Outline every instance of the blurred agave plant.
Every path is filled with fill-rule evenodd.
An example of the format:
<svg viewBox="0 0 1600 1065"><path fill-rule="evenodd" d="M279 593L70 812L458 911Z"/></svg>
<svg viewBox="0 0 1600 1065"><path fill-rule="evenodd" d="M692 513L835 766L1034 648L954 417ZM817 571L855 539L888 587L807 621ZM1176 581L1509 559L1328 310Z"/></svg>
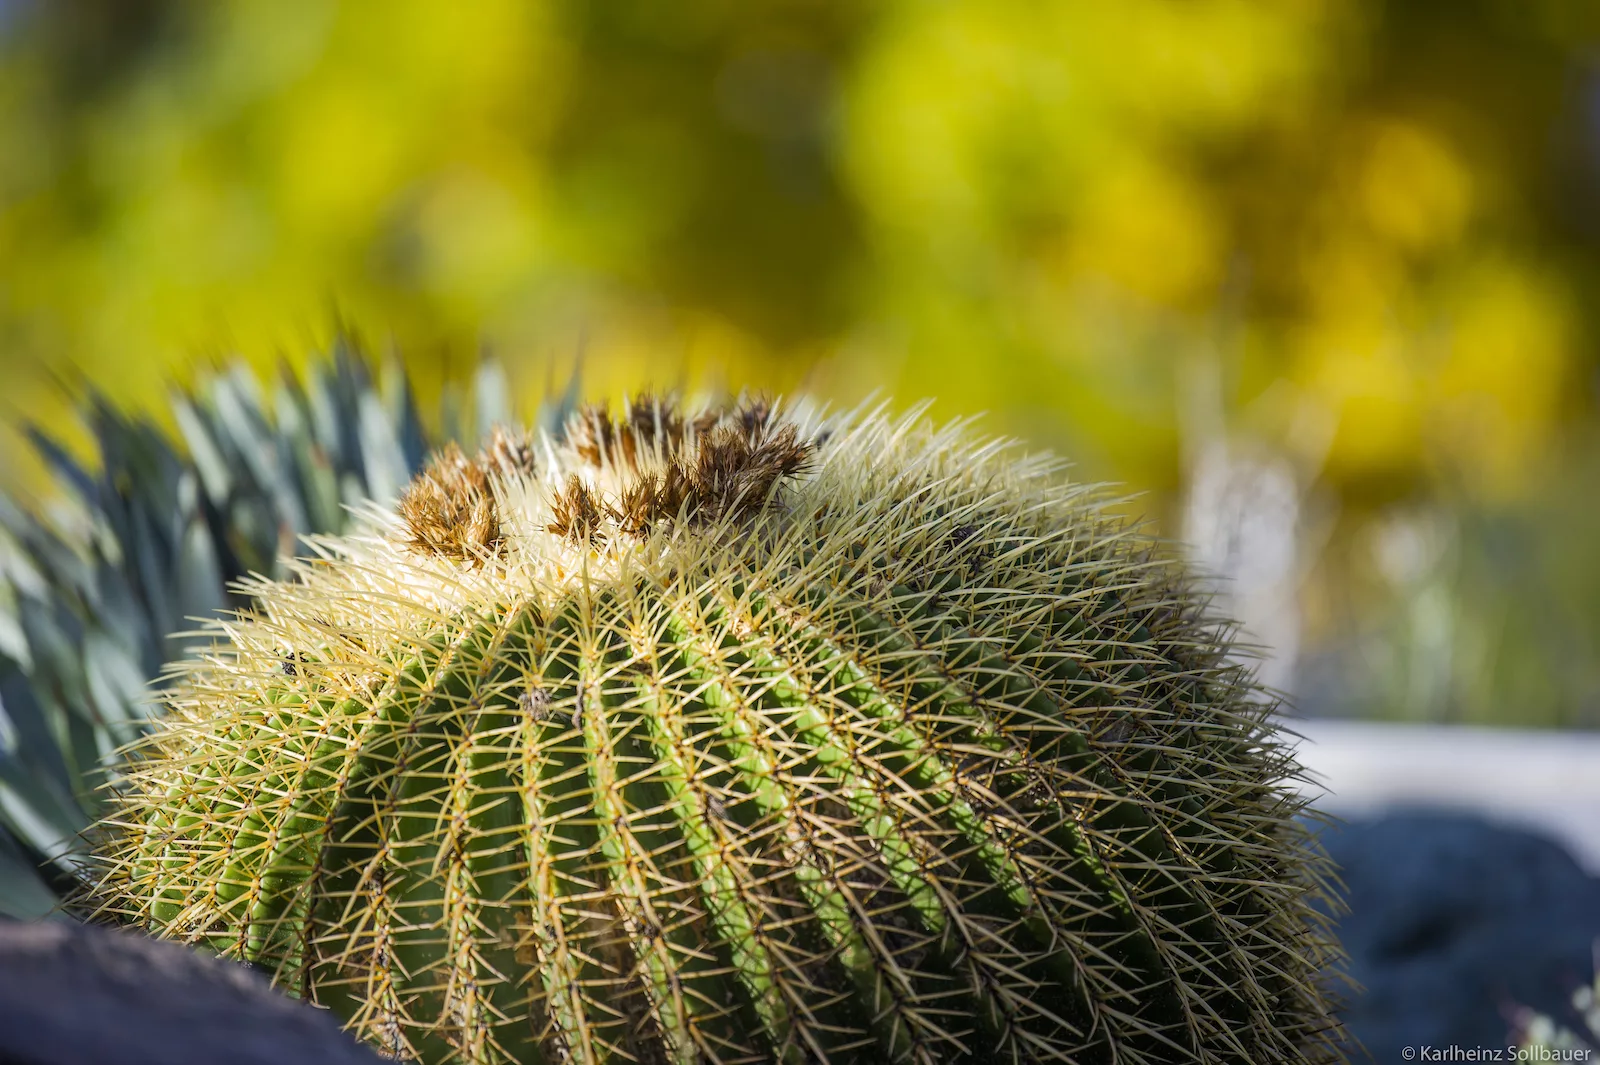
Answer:
<svg viewBox="0 0 1600 1065"><path fill-rule="evenodd" d="M468 390L446 390L439 413L437 441L426 429L407 375L391 364L375 380L368 361L346 340L301 377L286 370L272 389L240 366L173 400L178 440L148 417L122 415L101 395L86 396L82 414L94 440L98 465L81 463L42 430L28 434L56 480L48 516L0 494L0 914L28 918L48 913L78 884L80 834L98 813L97 787L113 767L113 753L144 727L149 686L180 653L191 621L244 605L232 583L253 573L270 575L303 535L340 532L352 504L395 498L440 440L472 441L512 418L503 376L495 364L483 364ZM573 387L540 411L540 425L559 424L572 407Z"/></svg>

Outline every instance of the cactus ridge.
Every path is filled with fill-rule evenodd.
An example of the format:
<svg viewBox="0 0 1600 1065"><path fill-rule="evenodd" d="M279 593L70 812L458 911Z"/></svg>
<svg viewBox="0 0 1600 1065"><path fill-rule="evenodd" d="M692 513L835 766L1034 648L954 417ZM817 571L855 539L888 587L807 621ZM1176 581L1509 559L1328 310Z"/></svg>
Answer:
<svg viewBox="0 0 1600 1065"><path fill-rule="evenodd" d="M869 411L833 417L756 403L694 413L644 397L615 418L599 407L580 411L559 440L500 437L476 459L449 451L367 535L317 542L289 580L251 585L263 607L219 626L213 652L181 668L162 727L136 749L104 840L95 907L272 970L282 986L333 1009L394 1056L429 1062L1200 1062L1333 1060L1330 1004L1320 974L1334 953L1317 915L1327 873L1284 780L1299 770L1266 721L1270 706L1225 657L1226 635L1146 538L1110 517L1097 490L1065 481L1058 464L951 427Z"/></svg>

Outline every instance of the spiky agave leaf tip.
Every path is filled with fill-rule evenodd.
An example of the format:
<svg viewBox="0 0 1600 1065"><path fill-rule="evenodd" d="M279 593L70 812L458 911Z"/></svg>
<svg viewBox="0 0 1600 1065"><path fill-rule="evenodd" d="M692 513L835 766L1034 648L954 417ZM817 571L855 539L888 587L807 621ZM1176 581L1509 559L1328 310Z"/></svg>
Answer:
<svg viewBox="0 0 1600 1065"><path fill-rule="evenodd" d="M475 457L447 449L367 535L320 542L289 580L256 586L262 609L225 626L217 649L186 668L163 727L139 749L105 852L96 904L154 929L268 966L284 986L333 1008L390 1053L431 1062L698 1061L1317 1061L1334 1056L1324 967L1333 954L1318 917L1325 868L1284 780L1298 770L1184 578L1049 459L876 410L838 417L755 402L693 412L644 396L620 413L580 410L557 441L503 433Z"/></svg>

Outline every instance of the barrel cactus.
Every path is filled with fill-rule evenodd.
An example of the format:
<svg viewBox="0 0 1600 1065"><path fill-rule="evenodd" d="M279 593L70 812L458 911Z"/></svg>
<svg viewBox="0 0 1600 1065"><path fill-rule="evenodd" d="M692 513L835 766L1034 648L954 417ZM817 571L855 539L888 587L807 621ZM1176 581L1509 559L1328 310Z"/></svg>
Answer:
<svg viewBox="0 0 1600 1065"><path fill-rule="evenodd" d="M157 932L264 966L283 988L330 1008L391 1056L425 1062L1299 1062L1332 1058L1322 857L1295 819L1294 761L1269 724L1270 703L1227 658L1226 633L1151 540L1110 515L1098 491L1066 481L1059 464L918 416L831 415L751 401L693 410L643 396L616 414L587 407L554 437L501 432L476 456L448 447L363 534L318 541L286 579L252 585L258 608L220 626L214 650L179 670L161 727L139 744L105 831L95 905Z"/></svg>

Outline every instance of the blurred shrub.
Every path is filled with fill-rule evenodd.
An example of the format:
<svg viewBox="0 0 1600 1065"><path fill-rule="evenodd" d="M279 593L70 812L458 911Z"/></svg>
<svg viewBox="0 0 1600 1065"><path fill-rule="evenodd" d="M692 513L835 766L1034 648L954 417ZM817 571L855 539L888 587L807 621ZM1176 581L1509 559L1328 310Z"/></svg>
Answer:
<svg viewBox="0 0 1600 1065"><path fill-rule="evenodd" d="M1283 455L1339 516L1310 578L1308 640L1370 627L1413 593L1384 579L1361 530L1396 506L1517 515L1537 490L1565 491L1583 467L1557 467L1594 415L1594 284L1600 259L1600 9L1582 0L1180 0L983 2L793 0L577 3L572 0L345 0L8 0L0 31L0 334L11 414L50 418L51 376L65 362L139 406L196 357L238 351L258 365L333 330L338 315L389 333L426 390L491 343L523 378L582 349L590 386L611 393L642 382L806 387L848 402L873 390L939 397L939 414L992 410L996 424L1077 456L1091 475L1116 476L1157 493L1145 506L1170 520L1204 433L1245 434ZM1193 416L1195 368L1220 367L1211 429ZM1462 596L1532 597L1462 569ZM1553 527L1533 520L1524 553L1543 558Z"/></svg>

